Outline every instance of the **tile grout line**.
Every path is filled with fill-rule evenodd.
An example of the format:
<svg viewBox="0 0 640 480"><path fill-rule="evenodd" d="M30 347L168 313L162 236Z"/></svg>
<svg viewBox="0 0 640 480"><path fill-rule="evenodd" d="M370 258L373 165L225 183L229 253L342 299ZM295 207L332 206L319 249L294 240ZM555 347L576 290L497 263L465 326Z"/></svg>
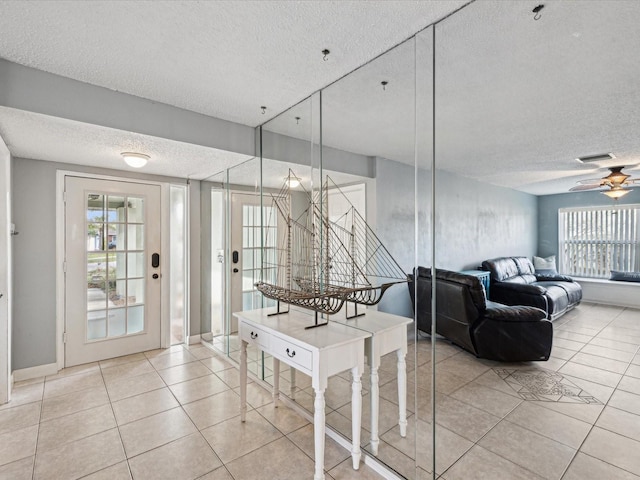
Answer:
<svg viewBox="0 0 640 480"><path fill-rule="evenodd" d="M109 403L109 406L111 410L122 447L122 450L124 454L124 458L130 475L133 479L133 475L129 463L127 453L125 448L117 418L113 407L113 403L111 400L111 396L107 387L107 383L104 374L102 366L100 364L100 370L105 389ZM114 465L112 465L104 468L109 468ZM105 469L101 469L100 471Z"/></svg>
<svg viewBox="0 0 640 480"><path fill-rule="evenodd" d="M216 457L221 463L221 467L217 467L210 471L203 474L195 479L200 478L212 472L217 470L222 467L227 471L232 478L234 478L229 471L226 466L226 465L215 451L215 450L204 436L202 432L184 409L182 402L176 397L174 392L171 390L170 385L166 383L165 379L158 374L159 370L154 366L156 365L151 364L155 371L159 376L162 381L166 386L161 388L167 388L167 389L178 404L181 410L188 419L191 424L192 424L196 431L203 440L211 450ZM141 453L131 458L136 457L165 446L187 437L188 435L175 439L162 445L157 446L150 450ZM188 362L177 366L185 365L189 363L193 363L197 362L204 366L213 375L218 378L231 390L232 390L226 383L205 365L202 362L200 358L193 357L197 359L193 362ZM187 349L185 349L183 344L183 351L189 353ZM175 385L185 382L177 382ZM190 379L185 381L186 382L194 379ZM194 400L194 402L200 400L200 399ZM152 415L147 416L143 418L147 418ZM172 366L167 368L173 368ZM203 378L201 377L195 377L198 378ZM208 398L207 396L203 398ZM193 403L192 401L188 403ZM224 392L218 392L223 393Z"/></svg>
<svg viewBox="0 0 640 480"><path fill-rule="evenodd" d="M581 451L587 439L596 427L598 421L609 404L611 399L618 389L618 388L624 377L624 375L632 364L633 360L640 350L638 346L634 355L633 355L620 379L617 383L607 401L598 415L591 424L591 427L573 456L560 477L560 480L562 480L573 463L578 454L581 453L588 455ZM598 332L598 334L611 325L617 318L621 316L623 312L627 310L627 308L623 308L610 322ZM621 466L614 465L614 467L624 470ZM597 459L603 462L609 464L603 460Z"/></svg>
<svg viewBox="0 0 640 480"><path fill-rule="evenodd" d="M36 462L38 451L38 446L40 431L40 427L42 419L42 415L44 407L44 393L46 381L46 376L43 381L42 388L42 397L38 422L36 438L36 443L34 449L33 461L32 470L32 477L31 475L32 480L35 480L35 476Z"/></svg>

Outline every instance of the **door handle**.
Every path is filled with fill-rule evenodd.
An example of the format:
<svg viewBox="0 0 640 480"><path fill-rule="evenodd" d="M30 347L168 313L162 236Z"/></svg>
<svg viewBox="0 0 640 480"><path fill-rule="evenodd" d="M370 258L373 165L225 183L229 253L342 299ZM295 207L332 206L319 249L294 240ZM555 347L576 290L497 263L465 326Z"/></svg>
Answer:
<svg viewBox="0 0 640 480"><path fill-rule="evenodd" d="M153 253L152 256L152 267L154 268L158 268L160 264L160 255L157 253Z"/></svg>
<svg viewBox="0 0 640 480"><path fill-rule="evenodd" d="M239 259L239 252L237 251L233 251L232 254L232 262L235 263L233 264L238 263Z"/></svg>

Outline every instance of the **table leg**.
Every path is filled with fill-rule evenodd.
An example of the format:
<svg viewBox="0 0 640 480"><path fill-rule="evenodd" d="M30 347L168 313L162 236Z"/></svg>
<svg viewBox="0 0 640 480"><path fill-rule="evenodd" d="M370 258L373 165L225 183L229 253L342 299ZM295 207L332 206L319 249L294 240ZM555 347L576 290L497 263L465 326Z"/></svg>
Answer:
<svg viewBox="0 0 640 480"><path fill-rule="evenodd" d="M280 391L279 392L280 374L280 361L274 357L272 357L273 359L274 380L273 381L273 395L274 407L277 408L278 406L279 395Z"/></svg>
<svg viewBox="0 0 640 480"><path fill-rule="evenodd" d="M371 450L374 455L378 455L379 439L378 422L379 424L379 379L377 366L372 364L370 373L371 377L370 383L370 393L371 427Z"/></svg>
<svg viewBox="0 0 640 480"><path fill-rule="evenodd" d="M243 423L246 419L247 405L247 341L242 340L240 344L240 390L241 420Z"/></svg>
<svg viewBox="0 0 640 480"><path fill-rule="evenodd" d="M400 437L406 437L407 431L406 405L407 391L406 368L405 353L401 348L397 352L397 359L398 357L397 366L398 390L399 418Z"/></svg>
<svg viewBox="0 0 640 480"><path fill-rule="evenodd" d="M357 366L352 368L352 441L352 454L353 468L358 471L361 457L360 443L361 427L362 401L361 371Z"/></svg>
<svg viewBox="0 0 640 480"><path fill-rule="evenodd" d="M289 367L290 369L290 395L293 400L295 398L296 380L296 371L293 367Z"/></svg>
<svg viewBox="0 0 640 480"><path fill-rule="evenodd" d="M314 433L315 455L315 469L314 480L324 480L324 461L325 439L325 405L324 390L319 390L315 390L314 415Z"/></svg>

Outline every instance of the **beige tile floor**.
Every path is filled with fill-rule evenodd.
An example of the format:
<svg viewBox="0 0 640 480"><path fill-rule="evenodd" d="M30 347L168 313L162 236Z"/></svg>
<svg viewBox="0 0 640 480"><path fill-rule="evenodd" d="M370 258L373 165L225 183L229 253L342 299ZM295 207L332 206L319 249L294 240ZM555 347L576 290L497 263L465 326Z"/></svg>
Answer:
<svg viewBox="0 0 640 480"><path fill-rule="evenodd" d="M284 405L275 408L268 392L253 383L248 386L249 409L246 423L241 423L239 417L238 371L208 348L200 345L190 347L178 346L66 369L53 376L18 383L14 386L12 402L0 407L0 480L104 479L201 480L301 479L313 478L313 427L307 420ZM327 480L382 478L365 464L353 471L349 452L327 436L325 465Z"/></svg>
<svg viewBox="0 0 640 480"><path fill-rule="evenodd" d="M0 479L193 479L220 480L313 478L313 427L308 421L284 405L274 410L270 394L253 382L248 388L249 411L245 425L239 422L238 371L204 346L175 347L62 370L58 375L16 384L11 404L0 406ZM640 311L592 304L583 304L554 323L554 345L550 361L508 365L478 359L439 339L436 351L436 477L443 480L474 479L560 479L565 480L640 479ZM409 402L409 433L401 439L396 422L397 395L394 358L385 356L380 373L381 411L380 423L381 441L379 458L407 478L431 479L431 348L429 338L420 338L410 349L407 361L410 392L418 392L417 403ZM593 404L525 400L493 370L497 368L540 369L556 372L597 399ZM349 377L344 375L332 378L327 397L327 421L337 431L350 436ZM349 452L327 437L325 463L328 479L373 479L382 477L363 464L358 472L351 469ZM308 378L298 374L295 401L311 412L312 396ZM366 451L369 432L368 392L363 390L363 443ZM249 350L250 369L261 375L257 352ZM289 392L288 373L284 367L281 382L282 392ZM265 379L270 380L272 362L265 360Z"/></svg>
<svg viewBox="0 0 640 480"><path fill-rule="evenodd" d="M554 322L554 344L550 361L515 364L502 364L479 359L439 339L436 350L436 476L442 480L483 479L501 480L530 479L569 480L640 479L640 310L584 303ZM386 432L381 431L380 457L408 478L414 478L414 461L417 441L418 478L432 478L430 389L431 385L431 337L425 337L411 347L408 362L409 392L418 391L418 405L409 405L418 413L409 418L409 428L417 433L401 439L394 421ZM559 373L567 380L595 397L597 403L557 402L526 400L496 374L495 368L546 370ZM381 387L381 396L395 406L396 398L395 377ZM336 419L336 415L348 416L348 410L344 406L331 414L331 418L347 436L346 423ZM390 356L382 367L392 374L396 366ZM385 414L394 420L396 411L392 408Z"/></svg>
<svg viewBox="0 0 640 480"><path fill-rule="evenodd" d="M534 479L565 480L640 479L640 310L584 303L554 322L554 343L550 361L510 364L481 360L438 338L436 351L436 477L445 480L480 478L494 480ZM417 342L411 342L407 362L410 393L417 391L417 403L409 401L409 432L406 438L400 438L397 424L397 398L395 357L391 354L383 359L380 375L380 444L378 458L407 478L432 478L431 375L431 337L420 337ZM574 385L596 398L596 403L525 400L497 374L494 368L502 368L557 372ZM327 399L327 423L346 437L350 437L351 428L348 389L349 376L345 374L331 379ZM310 412L313 408L311 387L299 374L295 400ZM367 384L369 376L363 375L363 448L368 451L369 417ZM289 392L288 373L285 368L280 381L283 392ZM265 379L272 381L271 361L265 361ZM254 371L259 372L258 362L253 362ZM232 358L236 344L231 343Z"/></svg>

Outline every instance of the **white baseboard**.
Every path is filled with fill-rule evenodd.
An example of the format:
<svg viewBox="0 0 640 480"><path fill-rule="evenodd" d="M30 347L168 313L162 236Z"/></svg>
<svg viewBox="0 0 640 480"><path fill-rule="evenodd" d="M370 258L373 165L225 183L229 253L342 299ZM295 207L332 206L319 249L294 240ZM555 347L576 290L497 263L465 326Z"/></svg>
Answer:
<svg viewBox="0 0 640 480"><path fill-rule="evenodd" d="M197 334L199 335L193 335L188 337L188 345L192 345L201 343L201 335Z"/></svg>
<svg viewBox="0 0 640 480"><path fill-rule="evenodd" d="M574 278L582 286L583 294L582 301L618 306L634 308L640 308L640 283L630 282L613 281L602 279Z"/></svg>
<svg viewBox="0 0 640 480"><path fill-rule="evenodd" d="M22 369L14 370L12 374L14 381L17 382L31 379L49 375L53 375L58 373L57 363L51 363L49 364L41 365Z"/></svg>
<svg viewBox="0 0 640 480"><path fill-rule="evenodd" d="M209 333L205 333L201 335L202 340L207 341L212 341L213 339L213 335L210 331Z"/></svg>

